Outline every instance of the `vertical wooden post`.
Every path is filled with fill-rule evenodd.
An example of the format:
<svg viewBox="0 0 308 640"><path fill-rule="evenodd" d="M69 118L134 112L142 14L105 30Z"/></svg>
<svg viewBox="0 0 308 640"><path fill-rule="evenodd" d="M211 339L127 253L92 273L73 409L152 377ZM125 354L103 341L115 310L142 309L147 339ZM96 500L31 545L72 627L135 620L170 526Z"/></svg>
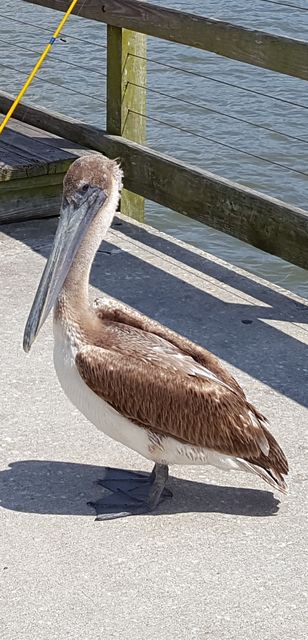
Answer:
<svg viewBox="0 0 308 640"><path fill-rule="evenodd" d="M146 121L145 117L146 109L146 36L136 32L108 25L107 30L107 132L114 135L119 135L141 144L145 142L146 134ZM124 189L121 198L121 212L140 221L144 220L144 199L140 196Z"/></svg>

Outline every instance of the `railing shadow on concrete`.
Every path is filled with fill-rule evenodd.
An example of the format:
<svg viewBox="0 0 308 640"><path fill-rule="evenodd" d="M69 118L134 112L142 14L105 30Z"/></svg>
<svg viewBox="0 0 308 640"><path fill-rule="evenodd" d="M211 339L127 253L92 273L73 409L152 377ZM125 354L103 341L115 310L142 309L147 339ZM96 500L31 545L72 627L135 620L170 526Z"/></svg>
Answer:
<svg viewBox="0 0 308 640"><path fill-rule="evenodd" d="M160 268L124 250L119 250L109 242L105 242L98 253L91 274L91 284L98 290L119 299L207 348L222 360L307 408L308 402L306 390L308 381L307 363L308 359L308 344L267 323L272 320L289 322L296 329L296 323L304 324L308 323L308 306L290 298L269 286L255 282L253 278L231 270L217 262L179 245L132 223L122 222L116 218L113 229L124 230L123 237L137 238L146 247L155 247L166 256L195 269L238 291L255 298L255 304L249 304L245 301L233 303L220 300L218 296L201 289L166 271L163 264ZM56 222L49 220L2 226L2 231L25 244L44 257L48 256ZM302 325L300 331L306 333Z"/></svg>

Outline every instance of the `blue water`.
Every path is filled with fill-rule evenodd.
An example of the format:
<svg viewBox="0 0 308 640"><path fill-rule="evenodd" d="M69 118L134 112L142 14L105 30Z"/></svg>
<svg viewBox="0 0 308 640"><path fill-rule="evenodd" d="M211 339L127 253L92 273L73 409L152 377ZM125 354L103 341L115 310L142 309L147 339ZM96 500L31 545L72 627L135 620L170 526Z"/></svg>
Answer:
<svg viewBox="0 0 308 640"><path fill-rule="evenodd" d="M149 38L148 47L149 62L148 71L147 143L154 148L304 208L308 210L308 95L306 82L253 67L190 48ZM28 91L27 99L46 107L103 127L105 122L106 29L104 25L72 16L65 30L65 42L57 42L39 75ZM175 236L294 291L308 297L307 272L261 252L243 243L152 203L147 203L147 222ZM17 0L0 0L0 53L1 87L15 95L58 22L61 14ZM190 0L155 0L159 4L192 12L308 41L308 4L306 0L287 1L306 10L281 6L262 0ZM21 24L15 20L27 22L38 27ZM250 123L239 122L238 117Z"/></svg>

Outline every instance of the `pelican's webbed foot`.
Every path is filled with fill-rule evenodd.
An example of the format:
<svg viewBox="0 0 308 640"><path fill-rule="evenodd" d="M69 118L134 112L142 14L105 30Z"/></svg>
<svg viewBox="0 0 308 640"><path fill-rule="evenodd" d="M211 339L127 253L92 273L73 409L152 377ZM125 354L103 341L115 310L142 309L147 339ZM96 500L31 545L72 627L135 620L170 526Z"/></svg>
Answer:
<svg viewBox="0 0 308 640"><path fill-rule="evenodd" d="M130 515L144 514L152 511L162 502L167 498L172 496L172 492L165 487L168 477L168 465L155 464L151 474L114 469L105 468L105 474L103 479L96 483L112 492L95 502L87 503L96 510L97 516L96 520L102 520L113 519Z"/></svg>

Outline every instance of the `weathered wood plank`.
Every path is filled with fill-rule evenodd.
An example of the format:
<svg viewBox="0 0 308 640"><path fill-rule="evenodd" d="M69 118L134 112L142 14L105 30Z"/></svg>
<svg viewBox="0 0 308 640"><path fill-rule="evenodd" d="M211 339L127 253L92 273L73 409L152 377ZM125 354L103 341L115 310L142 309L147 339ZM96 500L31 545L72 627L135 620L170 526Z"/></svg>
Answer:
<svg viewBox="0 0 308 640"><path fill-rule="evenodd" d="M149 4L140 0L87 0L87 2L76 6L74 13L87 18L100 21L116 27L120 27L209 51L233 59L256 66L307 80L308 76L308 43L303 41L248 28L213 19ZM28 2L58 10L66 10L68 5L67 0L25 0Z"/></svg>
<svg viewBox="0 0 308 640"><path fill-rule="evenodd" d="M46 185L40 185L40 179L44 176L37 176L35 187L29 189L27 185L27 180L23 180L25 187L14 192L6 191L4 192L0 191L0 224L11 222L23 221L29 219L55 216L59 214L62 191L62 184Z"/></svg>
<svg viewBox="0 0 308 640"><path fill-rule="evenodd" d="M12 167L16 167L21 166L21 167L31 165L31 159L19 156L12 150L8 147L0 142L0 176L2 171L9 171Z"/></svg>
<svg viewBox="0 0 308 640"><path fill-rule="evenodd" d="M63 178L66 173L56 173L50 175L46 174L39 176L29 177L25 178L23 177L12 180L0 181L0 200L5 193L10 193L10 198L19 191L22 191L26 189L29 190L33 188L38 188L51 186L58 185L62 189L63 182Z"/></svg>
<svg viewBox="0 0 308 640"><path fill-rule="evenodd" d="M51 175L54 173L64 174L67 170L72 160L59 160L59 162L48 163L41 161L35 161L32 157L31 159L21 158L18 160L15 152L4 152L4 147L0 142L0 155L1 157L5 156L7 160L10 159L10 164L0 161L0 182L5 181L11 181L17 179L44 175ZM11 165L14 161L15 166Z"/></svg>
<svg viewBox="0 0 308 640"><path fill-rule="evenodd" d="M146 110L146 36L130 31L116 27L108 26L107 33L107 132L114 135L118 135L139 143L145 143L146 121L142 115ZM123 189L120 206L121 212L140 221L144 220L144 198ZM136 53L143 57L136 57Z"/></svg>
<svg viewBox="0 0 308 640"><path fill-rule="evenodd" d="M0 183L25 178L29 179L36 176L47 175L50 177L54 174L59 173L63 175L67 170L70 163L81 153L87 152L79 148L79 145L75 145L80 153L76 154L72 148L75 144L62 138L56 139L49 134L46 137L46 132L40 131L22 122L11 119L8 125L1 136L0 143Z"/></svg>
<svg viewBox="0 0 308 640"><path fill-rule="evenodd" d="M12 117L9 122L9 125L12 130L22 134L31 136L33 138L38 139L42 143L49 145L47 146L54 145L55 141L58 147L67 150L67 145L71 146L68 148L75 147L82 147L78 143L74 143L66 139L62 136L57 136L45 130L34 127L28 123L23 122L25 121L20 121ZM1 98L1 90L0 92L0 100ZM63 146L63 142L65 142L65 146ZM1 102L0 107L1 109Z"/></svg>
<svg viewBox="0 0 308 640"><path fill-rule="evenodd" d="M115 27L108 27L107 74L107 132L113 135L120 135L141 144L145 142L145 120L143 116L146 111L146 65L144 60L136 59L135 53L146 57L146 39L142 34Z"/></svg>
<svg viewBox="0 0 308 640"><path fill-rule="evenodd" d="M75 158L84 153L89 153L90 150L88 150L83 147L78 142L74 142L65 138L62 136L57 136L47 131L18 120L12 118L9 123L9 128L15 131L20 132L34 139L37 139L40 143L48 145L49 148L54 147L59 150L62 150L66 153ZM0 113L1 111L1 91L0 93Z"/></svg>
<svg viewBox="0 0 308 640"><path fill-rule="evenodd" d="M23 154L19 153L1 140L0 141L0 180L10 180L15 178L13 177L24 177L32 175L40 175L47 172L47 167L46 162L41 161L32 155L25 152Z"/></svg>
<svg viewBox="0 0 308 640"><path fill-rule="evenodd" d="M95 127L87 125L75 120L30 105L20 104L17 109L16 117L24 119L32 125L41 128L45 128L56 135L60 135L64 129L67 137L83 145L100 151L111 157L120 157L124 172L124 183L126 188L154 201L200 221L212 227L236 237L263 250L280 257L308 270L308 213L298 208L202 170L169 157L117 136L109 135ZM0 98L0 107L5 108L10 99L2 94Z"/></svg>
<svg viewBox="0 0 308 640"><path fill-rule="evenodd" d="M25 123L11 119L0 140L0 223L31 219L35 217L41 218L58 214L62 191L63 178L71 162L77 157L85 153L89 153L89 149L83 149L77 144L33 127Z"/></svg>
<svg viewBox="0 0 308 640"><path fill-rule="evenodd" d="M74 158L73 154L59 147L56 148L46 141L43 141L29 133L24 126L22 131L17 131L15 126L14 128L10 121L1 136L1 142L6 144L13 154L23 155L28 158L29 157L49 165L55 162L57 163L61 160L75 159Z"/></svg>

